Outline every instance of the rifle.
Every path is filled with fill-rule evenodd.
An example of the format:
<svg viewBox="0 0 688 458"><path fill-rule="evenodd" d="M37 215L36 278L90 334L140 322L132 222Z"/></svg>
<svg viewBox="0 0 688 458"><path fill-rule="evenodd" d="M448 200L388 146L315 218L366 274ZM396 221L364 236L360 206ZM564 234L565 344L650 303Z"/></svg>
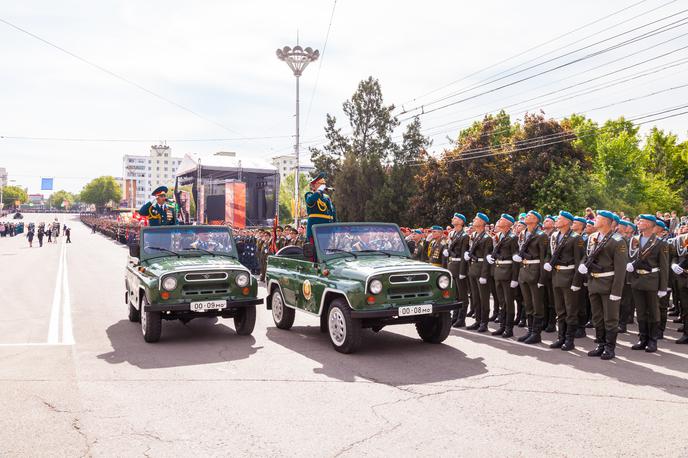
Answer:
<svg viewBox="0 0 688 458"><path fill-rule="evenodd" d="M555 251L552 255L552 257L550 261L550 265L553 267L556 266L559 260L559 257L564 246L572 231L570 229L564 236L561 241L557 246L557 247Z"/></svg>
<svg viewBox="0 0 688 458"><path fill-rule="evenodd" d="M518 256L522 258L522 259L526 259L525 254L526 251L532 241L535 237L535 233L529 233L529 237L525 240L523 244L520 248L519 251Z"/></svg>
<svg viewBox="0 0 688 458"><path fill-rule="evenodd" d="M611 238L612 232L610 231L596 247L594 251L589 255L584 264L589 271L601 271L601 266L595 262L598 255Z"/></svg>

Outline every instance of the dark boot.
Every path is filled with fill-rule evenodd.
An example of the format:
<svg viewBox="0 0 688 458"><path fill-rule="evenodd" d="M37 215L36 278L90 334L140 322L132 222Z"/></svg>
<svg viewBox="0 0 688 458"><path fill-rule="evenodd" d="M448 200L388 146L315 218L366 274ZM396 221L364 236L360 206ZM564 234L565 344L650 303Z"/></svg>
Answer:
<svg viewBox="0 0 688 458"><path fill-rule="evenodd" d="M638 326L639 330L638 337L638 342L631 347L632 350L643 350L647 347L649 338L648 332L649 333L648 323L643 321L638 321Z"/></svg>
<svg viewBox="0 0 688 458"><path fill-rule="evenodd" d="M617 338L617 331L607 331L605 336L605 340L604 351L601 356L601 360L612 360L615 356L615 349Z"/></svg>
<svg viewBox="0 0 688 458"><path fill-rule="evenodd" d="M561 350L566 351L570 351L575 348L574 339L576 335L578 326L574 325L567 325L564 344L561 346Z"/></svg>
<svg viewBox="0 0 688 458"><path fill-rule="evenodd" d="M466 327L467 330L475 330L479 329L480 325L479 321L477 320L471 325Z"/></svg>
<svg viewBox="0 0 688 458"><path fill-rule="evenodd" d="M535 344L541 342L541 334L543 326L543 320L540 318L535 318L533 321L533 330L529 337L523 342L526 344Z"/></svg>
<svg viewBox="0 0 688 458"><path fill-rule="evenodd" d="M589 322L585 323L584 327L587 328L594 328L594 326L592 322L591 321L587 321Z"/></svg>
<svg viewBox="0 0 688 458"><path fill-rule="evenodd" d="M595 357L600 357L604 353L605 347L604 341L605 339L605 332L604 328L600 329L595 329L596 334L596 338L599 342L594 350L588 352L588 356Z"/></svg>
<svg viewBox="0 0 688 458"><path fill-rule="evenodd" d="M493 335L502 335L505 331L506 326L505 322L506 322L505 316L505 312L503 310L500 314L499 319L494 321L496 321L500 323L500 324L499 328L491 333Z"/></svg>
<svg viewBox="0 0 688 458"><path fill-rule="evenodd" d="M517 339L517 341L522 342L529 338L533 331L533 316L528 314L527 319L527 333Z"/></svg>
<svg viewBox="0 0 688 458"><path fill-rule="evenodd" d="M464 308L460 308L456 314L457 315L455 320L452 325L455 328L461 328L466 326L465 320L466 316L466 309Z"/></svg>
<svg viewBox="0 0 688 458"><path fill-rule="evenodd" d="M550 311L549 316L547 322L546 320L547 325L544 331L549 333L554 332L558 329L557 328L556 324L557 322L556 318L556 314L553 308L548 310Z"/></svg>
<svg viewBox="0 0 688 458"><path fill-rule="evenodd" d="M548 346L551 348L560 348L564 345L567 328L566 322L563 319L558 322L558 339Z"/></svg>
<svg viewBox="0 0 688 458"><path fill-rule="evenodd" d="M583 326L576 326L575 336L573 337L578 338L584 338L587 336L585 327Z"/></svg>
<svg viewBox="0 0 688 458"><path fill-rule="evenodd" d="M687 313L684 317L683 322L684 326L683 327L683 335L679 338L677 339L675 343L678 344L688 344L688 315Z"/></svg>
<svg viewBox="0 0 688 458"><path fill-rule="evenodd" d="M660 308L660 315L659 332L657 333L656 340L660 340L664 339L664 333L666 329L667 317L667 309L665 308Z"/></svg>
<svg viewBox="0 0 688 458"><path fill-rule="evenodd" d="M515 320L515 323L516 321L518 327L525 327L527 324L526 316L524 306L522 302L518 307L517 316Z"/></svg>
<svg viewBox="0 0 688 458"><path fill-rule="evenodd" d="M647 344L645 350L647 352L657 352L657 343L659 324L655 322L653 323L648 323L648 337Z"/></svg>
<svg viewBox="0 0 688 458"><path fill-rule="evenodd" d="M484 323L480 323L479 328L478 326L477 332L482 333L487 332L488 330L488 328L487 323L483 322Z"/></svg>
<svg viewBox="0 0 688 458"><path fill-rule="evenodd" d="M508 338L513 337L514 318L513 314L510 315L505 317L505 329L502 335L503 338Z"/></svg>
<svg viewBox="0 0 688 458"><path fill-rule="evenodd" d="M627 333L627 325L625 321L620 321L619 324L618 329L618 333Z"/></svg>

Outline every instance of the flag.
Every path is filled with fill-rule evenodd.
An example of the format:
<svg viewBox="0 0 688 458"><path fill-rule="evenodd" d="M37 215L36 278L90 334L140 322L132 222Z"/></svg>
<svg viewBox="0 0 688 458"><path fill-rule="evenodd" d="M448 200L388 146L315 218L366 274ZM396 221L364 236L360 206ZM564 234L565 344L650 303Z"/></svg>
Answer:
<svg viewBox="0 0 688 458"><path fill-rule="evenodd" d="M41 190L53 190L53 178L41 178Z"/></svg>

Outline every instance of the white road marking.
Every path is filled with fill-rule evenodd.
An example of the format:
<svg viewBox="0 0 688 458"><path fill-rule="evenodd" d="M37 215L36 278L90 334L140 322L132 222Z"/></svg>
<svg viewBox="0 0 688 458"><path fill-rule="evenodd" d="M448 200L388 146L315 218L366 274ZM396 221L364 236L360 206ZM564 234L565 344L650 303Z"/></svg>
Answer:
<svg viewBox="0 0 688 458"><path fill-rule="evenodd" d="M63 263L62 294L63 294L62 309L63 314L62 319L62 344L73 345L74 341L72 326L71 304L68 277L67 254L66 243L63 243L64 248Z"/></svg>
<svg viewBox="0 0 688 458"><path fill-rule="evenodd" d="M28 342L26 343L0 343L0 348L7 347L14 347L37 346L68 346L72 344L58 343L53 344L49 343L32 343Z"/></svg>
<svg viewBox="0 0 688 458"><path fill-rule="evenodd" d="M48 338L46 345L73 345L74 341L72 324L71 307L71 301L69 289L66 248L66 244L63 241L60 245L60 253L58 257L58 267L49 324ZM60 317L62 322L61 335L60 337Z"/></svg>
<svg viewBox="0 0 688 458"><path fill-rule="evenodd" d="M50 317L48 336L47 343L50 344L57 344L59 341L59 325L62 285L63 256L65 247L63 243L60 248L60 253L58 259L58 265L55 286Z"/></svg>

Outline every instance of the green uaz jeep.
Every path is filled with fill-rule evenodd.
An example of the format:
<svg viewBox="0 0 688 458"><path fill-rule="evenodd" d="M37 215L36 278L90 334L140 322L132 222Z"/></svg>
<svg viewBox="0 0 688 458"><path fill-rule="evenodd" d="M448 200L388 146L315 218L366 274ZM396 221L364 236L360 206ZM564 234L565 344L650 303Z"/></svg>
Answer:
<svg viewBox="0 0 688 458"><path fill-rule="evenodd" d="M239 262L235 245L230 229L222 226L163 226L141 228L139 244L131 245L125 280L125 301L129 309L129 321L140 322L145 342L157 342L161 336L162 320L178 319L187 322L194 318L219 316L225 318L233 318L237 334L250 335L255 327L256 305L262 303L263 299L257 299L257 283L248 269Z"/></svg>
<svg viewBox="0 0 688 458"><path fill-rule="evenodd" d="M452 276L448 270L411 259L407 245L398 227L394 224L378 223L339 223L313 226L314 245L306 244L304 248L293 246L284 247L276 255L268 257L267 278L268 297L266 303L278 328L289 329L293 324L296 310L320 317L320 330L328 333L332 344L337 351L350 354L360 345L362 328L371 328L376 333L386 325L415 323L418 334L425 342L442 343L449 334L451 326L450 311L459 307L452 283Z"/></svg>

